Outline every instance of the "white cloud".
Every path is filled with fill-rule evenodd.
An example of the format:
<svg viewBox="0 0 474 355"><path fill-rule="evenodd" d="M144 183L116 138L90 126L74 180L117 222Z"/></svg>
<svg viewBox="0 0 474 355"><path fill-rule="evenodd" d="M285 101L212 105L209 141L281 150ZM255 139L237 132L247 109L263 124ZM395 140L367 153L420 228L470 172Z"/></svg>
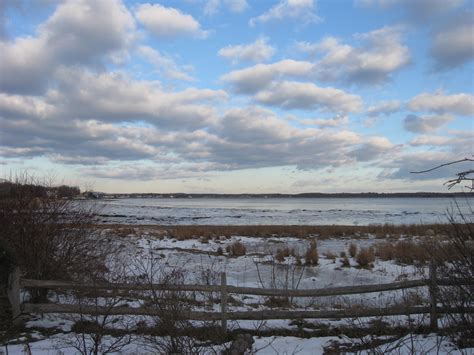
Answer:
<svg viewBox="0 0 474 355"><path fill-rule="evenodd" d="M338 116L331 118L323 119L319 118L313 119L296 119L297 122L302 125L307 126L318 126L322 128L335 127L340 128L348 124L349 122L349 117L346 115L338 115Z"/></svg>
<svg viewBox="0 0 474 355"><path fill-rule="evenodd" d="M469 116L474 115L474 96L470 94L462 93L450 95L446 95L441 92L437 92L433 93L423 93L416 96L408 102L408 106L411 110L418 111L424 111L438 113L448 113Z"/></svg>
<svg viewBox="0 0 474 355"><path fill-rule="evenodd" d="M319 87L311 83L292 82L284 81L276 84L263 91L258 92L254 98L261 103L279 107L285 109L317 109L323 111L338 112L345 113L361 111L363 104L362 100L359 96L349 94L341 90L329 87L325 88Z"/></svg>
<svg viewBox="0 0 474 355"><path fill-rule="evenodd" d="M173 58L169 56L161 54L159 51L148 46L142 46L144 45L138 47L138 52L150 62L155 68L159 73L163 73L167 77L173 79L188 81L192 81L196 80L187 72L187 70L177 65Z"/></svg>
<svg viewBox="0 0 474 355"><path fill-rule="evenodd" d="M254 93L268 86L272 81L289 77L309 77L314 68L313 63L302 61L297 61L288 59L270 64L258 64L252 67L234 71L224 75L220 78L225 82L230 83L237 92L248 93Z"/></svg>
<svg viewBox="0 0 474 355"><path fill-rule="evenodd" d="M230 60L234 64L244 61L261 62L267 61L273 56L275 52L275 48L267 43L267 40L264 38L259 38L254 42L249 44L245 44L229 46L220 49L218 53L220 56Z"/></svg>
<svg viewBox="0 0 474 355"><path fill-rule="evenodd" d="M249 6L246 0L207 0L207 1L204 7L204 14L209 15L214 15L218 13L222 5L223 5L227 8L232 12L236 13L240 13L246 10Z"/></svg>
<svg viewBox="0 0 474 355"><path fill-rule="evenodd" d="M105 60L115 59L119 56L124 54L134 37L134 21L127 9L118 0L104 1L70 0L59 5L46 22L39 26L35 37L20 37L10 42L0 42L0 50L2 58L0 62L0 86L4 92L37 94L43 91L57 68L62 65L86 65L90 67L97 67L102 65Z"/></svg>
<svg viewBox="0 0 474 355"><path fill-rule="evenodd" d="M427 133L435 131L442 126L448 123L454 119L454 117L450 115L419 116L411 114L404 119L404 128L408 131L416 133Z"/></svg>
<svg viewBox="0 0 474 355"><path fill-rule="evenodd" d="M252 27L259 23L265 23L273 21L279 21L289 19L297 19L305 24L318 22L322 19L315 13L316 7L315 0L279 0L281 1L259 16L249 20L249 25Z"/></svg>
<svg viewBox="0 0 474 355"><path fill-rule="evenodd" d="M367 114L371 117L375 117L379 116L383 114L388 116L389 115L394 113L400 110L401 106L400 102L397 100L392 100L390 101L383 101L373 106L370 106L367 110Z"/></svg>
<svg viewBox="0 0 474 355"><path fill-rule="evenodd" d="M443 146L445 145L452 140L452 138L443 136L425 135L421 135L414 138L414 139L410 141L410 145L415 146Z"/></svg>
<svg viewBox="0 0 474 355"><path fill-rule="evenodd" d="M329 81L340 80L351 82L370 84L384 82L389 80L391 74L401 69L410 62L410 53L408 48L401 43L402 31L401 27L383 27L383 28L366 33L356 35L355 38L362 41L362 46L357 48L350 45L341 43L337 38L331 37L327 37L318 43L300 42L296 44L297 49L308 53L313 56L320 55L320 59L315 62L316 74L320 79Z"/></svg>
<svg viewBox="0 0 474 355"><path fill-rule="evenodd" d="M191 36L203 38L207 37L208 32L203 30L198 21L194 19L191 15L182 13L182 12L174 8L163 6L159 4L153 4L145 3L138 7L135 14L138 20L155 36L161 38L174 38L182 36Z"/></svg>

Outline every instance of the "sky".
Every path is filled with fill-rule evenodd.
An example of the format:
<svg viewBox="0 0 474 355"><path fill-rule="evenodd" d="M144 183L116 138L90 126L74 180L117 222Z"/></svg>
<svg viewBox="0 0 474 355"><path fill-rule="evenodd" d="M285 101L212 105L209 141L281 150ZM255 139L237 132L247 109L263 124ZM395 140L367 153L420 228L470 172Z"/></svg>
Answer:
<svg viewBox="0 0 474 355"><path fill-rule="evenodd" d="M325 192L364 192L447 191L442 182L472 165L456 164L424 174L410 173L474 155L474 0L190 0L156 1L96 0L0 0L0 175L9 176L26 171L37 176L52 176L59 182L105 192L276 193Z"/></svg>

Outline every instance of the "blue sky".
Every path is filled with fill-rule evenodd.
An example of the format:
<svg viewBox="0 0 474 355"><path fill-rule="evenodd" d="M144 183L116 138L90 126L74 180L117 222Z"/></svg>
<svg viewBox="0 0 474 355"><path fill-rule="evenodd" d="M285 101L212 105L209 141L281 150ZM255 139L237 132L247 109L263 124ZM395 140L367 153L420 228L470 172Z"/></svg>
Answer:
<svg viewBox="0 0 474 355"><path fill-rule="evenodd" d="M276 192L443 191L442 182L466 166L447 167L429 174L417 175L409 173L473 155L474 115L473 59L474 55L474 2L465 0L257 0L126 1L114 0L5 0L0 3L0 167L3 176L27 170L39 176L53 175L58 181L107 192Z"/></svg>

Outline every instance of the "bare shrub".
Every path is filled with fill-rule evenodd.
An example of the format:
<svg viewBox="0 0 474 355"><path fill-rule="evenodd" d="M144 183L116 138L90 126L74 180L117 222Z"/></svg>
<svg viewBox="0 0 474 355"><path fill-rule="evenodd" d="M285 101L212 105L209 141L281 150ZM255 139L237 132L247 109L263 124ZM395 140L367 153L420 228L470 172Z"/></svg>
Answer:
<svg viewBox="0 0 474 355"><path fill-rule="evenodd" d="M454 287L439 287L439 296L441 301L444 306L455 309L455 312L447 314L448 325L453 329L457 330L454 336L460 346L471 346L474 342L474 315L472 311L474 296L474 289L473 285L474 277L474 231L472 218L473 214L472 208L468 204L468 211L462 211L457 202L455 209L447 214L451 227L447 241L438 244L438 250L433 260L438 264L438 277L448 279L455 283Z"/></svg>
<svg viewBox="0 0 474 355"><path fill-rule="evenodd" d="M193 326L191 322L187 319L187 315L191 309L189 294L177 288L170 290L165 290L166 286L178 286L184 284L186 277L186 273L183 267L177 266L167 268L166 263L162 263L151 251L149 255L136 261L135 269L137 282L141 283L149 289L148 296L148 300L144 305L153 316L152 321L155 335L145 335L143 336L147 346L151 348L155 352L162 354L181 354L194 353L198 352L198 347L196 339L185 335L185 331Z"/></svg>
<svg viewBox="0 0 474 355"><path fill-rule="evenodd" d="M356 257L356 261L360 267L370 267L375 260L374 249L372 248L361 248L357 254Z"/></svg>
<svg viewBox="0 0 474 355"><path fill-rule="evenodd" d="M6 245L12 252L25 277L39 280L52 279L68 280L85 278L89 272L101 266L104 255L113 252L102 247L101 239L97 235L93 228L95 217L95 209L84 205L72 200L58 198L53 194L48 194L44 184L24 173L11 183L13 187L5 197L0 200L0 241ZM33 293L33 301L44 301L47 290L38 290Z"/></svg>
<svg viewBox="0 0 474 355"><path fill-rule="evenodd" d="M127 305L127 299L133 296L129 293L124 293L115 285L129 281L127 274L126 262L120 259L120 255L115 255L113 260L109 260L109 270L95 270L90 276L90 284L95 285L102 285L107 284L107 292L102 288L94 288L86 290L77 290L69 294L58 295L62 300L79 306L79 313L72 315L66 315L67 319L74 322L71 335L66 337L61 337L57 342L58 348L73 348L79 353L84 355L97 354L106 354L120 352L135 339L132 334L135 329L136 323L135 318L114 314L114 308Z"/></svg>
<svg viewBox="0 0 474 355"><path fill-rule="evenodd" d="M298 289L305 270L304 266L301 266L297 264L280 264L275 262L275 258L272 257L270 267L270 277L263 277L263 271L255 260L255 265L257 270L257 274L259 282L262 288L267 288L289 290L294 290ZM267 297L264 304L270 307L290 307L293 303L293 298L288 296L277 296L273 297Z"/></svg>
<svg viewBox="0 0 474 355"><path fill-rule="evenodd" d="M358 249L356 244L352 243L349 246L348 251L349 255L353 258L355 257L357 253L357 249Z"/></svg>
<svg viewBox="0 0 474 355"><path fill-rule="evenodd" d="M306 265L310 265L314 266L318 265L319 261L319 257L317 247L316 241L312 240L305 253L305 261Z"/></svg>

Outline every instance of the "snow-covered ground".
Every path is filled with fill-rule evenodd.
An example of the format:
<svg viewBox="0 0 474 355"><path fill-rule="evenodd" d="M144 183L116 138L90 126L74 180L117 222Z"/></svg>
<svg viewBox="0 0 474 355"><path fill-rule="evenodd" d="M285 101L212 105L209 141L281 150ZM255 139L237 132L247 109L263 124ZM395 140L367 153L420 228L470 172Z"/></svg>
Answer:
<svg viewBox="0 0 474 355"><path fill-rule="evenodd" d="M128 236L113 236L113 230L103 230L103 234L113 247L118 247L128 275L136 276L141 266L152 260L157 260L164 270L182 269L186 283L203 283L220 284L219 272L226 272L228 285L252 287L314 289L340 286L363 285L391 282L425 277L426 268L398 264L393 261L376 260L372 268L359 268L354 258L350 258L350 267L342 267L340 252L347 253L350 243L356 244L359 249L375 245L379 240L370 235L330 238L317 240L319 262L318 266L296 266L294 256L278 262L273 258L278 248L295 249L295 254L303 256L310 243L307 239L273 237L269 238L234 236L228 238L177 240L164 233L157 235L138 228ZM49 337L36 332L23 339L16 339L19 344L8 344L8 354L28 354L28 346L33 354L76 354L75 350L64 345L66 339L77 337L71 329L73 323L71 315L33 315L27 323L27 327L56 329L59 333ZM289 308L297 310L339 309L354 306L386 307L406 301L426 302L426 290L422 288L409 291L397 291L348 296L294 299ZM313 337L308 339L289 336L254 337L253 352L259 354L323 354L325 348L350 342L354 344L360 343L363 339L350 339L342 333L337 336ZM406 339L399 339L380 346L379 353L408 354L412 353L435 354L460 354L447 339L432 334L428 336L416 335ZM251 321L229 321L229 329L267 330L272 329L294 331L302 326L290 320L270 320L265 322ZM228 311L246 311L267 309L265 297L233 294ZM302 329L308 331L323 326L344 329L355 325L354 320L307 320ZM405 324L409 321L427 324L427 317L400 317L384 317L384 321L394 325ZM134 342L120 350L124 354L140 354L153 353L139 342ZM226 248L237 241L246 246L246 254L238 257L228 255ZM195 310L219 311L219 303L211 305L195 306ZM357 319L357 325L365 326L375 319ZM129 307L138 307L140 303L130 299ZM201 353L216 353L218 348L209 348ZM474 349L466 349L464 353L473 353ZM220 247L225 255L217 255ZM106 337L105 342L115 340L111 337Z"/></svg>

